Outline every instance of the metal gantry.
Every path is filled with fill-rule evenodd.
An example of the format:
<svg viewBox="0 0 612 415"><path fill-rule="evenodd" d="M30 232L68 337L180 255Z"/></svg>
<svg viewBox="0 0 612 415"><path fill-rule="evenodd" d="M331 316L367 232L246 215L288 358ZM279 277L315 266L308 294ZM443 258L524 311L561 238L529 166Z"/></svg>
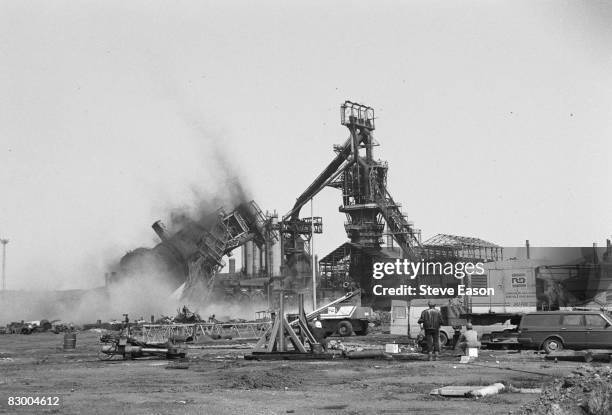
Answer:
<svg viewBox="0 0 612 415"><path fill-rule="evenodd" d="M140 326L140 332L134 332L134 337L144 342L151 343L162 343L166 342L170 339L184 338L190 338L194 341L198 341L201 337L216 338L228 338L241 340L254 339L260 338L271 326L271 322L249 322L241 323L237 322L235 323L202 323L180 324L147 324Z"/></svg>
<svg viewBox="0 0 612 415"><path fill-rule="evenodd" d="M386 162L374 159L373 147L377 145L372 134L375 129L375 113L372 107L346 100L341 106L341 124L349 130L350 136L343 144L335 147L336 156L306 190L298 197L294 206L284 217L282 223L285 230L283 243L289 275L299 273L299 260L306 250L303 235L307 234L307 220L298 218L301 208L326 186L337 188L342 191L342 204L338 210L346 215L345 230L352 246L358 248L350 250L350 258L347 262L345 255L338 259L341 263L326 263L326 272L347 274L355 281L367 281L372 259L363 253L380 250L386 223L388 234L395 239L405 258L418 261L422 256L422 248L420 242L420 233L401 210L401 206L394 201L387 187L387 174L388 166ZM341 280L343 285L347 282L345 278L333 278L331 280ZM300 227L304 227L304 232L299 231ZM326 284L331 281L328 277Z"/></svg>

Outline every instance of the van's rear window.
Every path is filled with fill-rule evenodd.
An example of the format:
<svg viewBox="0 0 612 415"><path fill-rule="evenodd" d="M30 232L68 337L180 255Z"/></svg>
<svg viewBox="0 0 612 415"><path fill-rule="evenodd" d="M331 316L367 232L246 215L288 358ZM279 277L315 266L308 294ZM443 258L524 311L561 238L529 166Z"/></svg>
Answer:
<svg viewBox="0 0 612 415"><path fill-rule="evenodd" d="M524 326L536 326L541 327L554 326L558 326L560 318L560 315L556 314L557 315L530 315L524 316L521 325Z"/></svg>

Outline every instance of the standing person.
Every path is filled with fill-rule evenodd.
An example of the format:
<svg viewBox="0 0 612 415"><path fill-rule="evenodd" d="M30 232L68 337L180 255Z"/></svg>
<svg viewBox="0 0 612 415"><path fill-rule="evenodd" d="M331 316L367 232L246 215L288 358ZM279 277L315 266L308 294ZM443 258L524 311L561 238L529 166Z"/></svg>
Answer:
<svg viewBox="0 0 612 415"><path fill-rule="evenodd" d="M423 311L419 320L418 323L423 325L428 348L428 360L432 361L432 350L433 352L433 360L437 360L440 349L440 337L439 331L441 324L442 317L440 311L435 308L435 304L431 299L428 303L429 308Z"/></svg>

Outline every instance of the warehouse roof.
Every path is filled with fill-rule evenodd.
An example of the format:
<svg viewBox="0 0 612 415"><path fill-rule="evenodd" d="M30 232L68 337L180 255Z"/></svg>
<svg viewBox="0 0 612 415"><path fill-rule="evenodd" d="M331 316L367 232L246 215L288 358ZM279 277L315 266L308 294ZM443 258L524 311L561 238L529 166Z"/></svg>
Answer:
<svg viewBox="0 0 612 415"><path fill-rule="evenodd" d="M471 246L478 247L489 247L494 248L500 246L479 238L472 237L468 237L445 234L438 234L422 243L425 246L437 246L460 247L467 247Z"/></svg>

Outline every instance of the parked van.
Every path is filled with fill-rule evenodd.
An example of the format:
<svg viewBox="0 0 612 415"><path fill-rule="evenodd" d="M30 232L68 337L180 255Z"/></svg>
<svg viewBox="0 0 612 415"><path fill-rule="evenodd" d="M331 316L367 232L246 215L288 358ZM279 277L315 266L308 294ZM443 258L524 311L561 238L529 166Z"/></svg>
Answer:
<svg viewBox="0 0 612 415"><path fill-rule="evenodd" d="M612 349L612 318L603 312L591 311L551 311L527 313L522 317L518 333L518 341L523 348L530 348L543 349L548 353L566 348L571 349Z"/></svg>

